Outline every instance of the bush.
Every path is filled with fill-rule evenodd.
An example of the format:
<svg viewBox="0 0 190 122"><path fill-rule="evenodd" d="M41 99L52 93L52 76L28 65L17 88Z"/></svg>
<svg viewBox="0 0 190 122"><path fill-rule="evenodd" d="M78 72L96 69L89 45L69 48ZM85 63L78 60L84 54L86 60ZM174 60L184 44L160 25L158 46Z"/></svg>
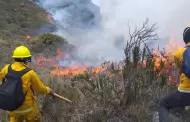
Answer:
<svg viewBox="0 0 190 122"><path fill-rule="evenodd" d="M55 35L51 33L47 33L43 34L41 36L37 37L36 37L30 40L30 43L36 45L40 44L43 45L52 45L56 43L60 43L61 41L65 41L65 39L59 36Z"/></svg>
<svg viewBox="0 0 190 122"><path fill-rule="evenodd" d="M64 41L64 38L58 36L51 33L46 33L42 35L41 35L37 41L37 42L47 45L51 45L58 42L63 41Z"/></svg>
<svg viewBox="0 0 190 122"><path fill-rule="evenodd" d="M45 33L38 37L34 37L31 39L29 41L32 47L32 51L35 53L47 52L50 52L47 50L50 50L52 52L56 52L56 50L58 47L62 47L64 45L69 43L63 38L59 36L55 35L51 33Z"/></svg>

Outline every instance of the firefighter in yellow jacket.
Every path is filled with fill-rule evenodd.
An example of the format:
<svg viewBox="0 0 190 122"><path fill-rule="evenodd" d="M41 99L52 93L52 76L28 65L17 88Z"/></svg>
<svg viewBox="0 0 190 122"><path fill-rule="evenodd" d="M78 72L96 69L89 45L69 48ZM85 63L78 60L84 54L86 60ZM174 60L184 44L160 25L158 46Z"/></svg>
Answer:
<svg viewBox="0 0 190 122"><path fill-rule="evenodd" d="M183 56L184 52L187 48L186 47L182 48L181 48L176 51L173 56L173 60L175 63L178 70L178 71L180 78L180 82L176 91L170 93L160 100L158 107L159 118L159 122L167 122L169 121L168 117L169 113L169 110L179 107L181 107L190 106L190 80L182 71L182 62L184 57ZM190 27L186 27L183 34L184 43L185 41L186 46L190 46Z"/></svg>
<svg viewBox="0 0 190 122"><path fill-rule="evenodd" d="M25 99L24 102L17 110L9 112L10 118L10 122L24 122L22 121L29 122L41 122L41 119L39 111L37 107L37 102L36 98L34 94L34 91L40 94L43 94L48 95L46 94L52 95L54 94L51 89L43 84L34 70L31 70L25 74L21 77L22 82L23 92L26 93ZM31 54L28 48L24 46L18 46L14 51L12 56L15 62L11 65L11 69L14 71L20 71L26 68L31 61ZM5 76L8 72L8 68L9 64L5 66L0 73L0 80L2 81Z"/></svg>

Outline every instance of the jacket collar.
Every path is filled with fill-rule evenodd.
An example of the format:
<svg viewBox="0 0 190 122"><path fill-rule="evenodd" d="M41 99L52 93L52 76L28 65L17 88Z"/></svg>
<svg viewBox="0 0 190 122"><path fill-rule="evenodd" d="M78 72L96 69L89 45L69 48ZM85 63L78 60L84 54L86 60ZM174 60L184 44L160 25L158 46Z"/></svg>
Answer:
<svg viewBox="0 0 190 122"><path fill-rule="evenodd" d="M13 64L18 66L22 66L27 67L29 66L25 64L20 62L15 62Z"/></svg>
<svg viewBox="0 0 190 122"><path fill-rule="evenodd" d="M186 46L190 46L190 42L189 41L186 45Z"/></svg>

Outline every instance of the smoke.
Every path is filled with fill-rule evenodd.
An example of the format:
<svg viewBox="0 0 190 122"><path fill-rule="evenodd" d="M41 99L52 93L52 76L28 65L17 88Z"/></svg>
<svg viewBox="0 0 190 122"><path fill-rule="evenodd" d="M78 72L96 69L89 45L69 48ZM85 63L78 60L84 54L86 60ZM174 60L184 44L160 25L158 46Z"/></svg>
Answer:
<svg viewBox="0 0 190 122"><path fill-rule="evenodd" d="M182 41L182 35L184 28L190 24L189 16L190 12L188 10L190 3L190 1L184 0L91 0L93 1L87 0L39 0L38 4L49 12L57 23L58 28L59 28L56 32L56 34L66 37L70 43L78 47L79 51L79 55L85 60L87 60L93 65L94 65L103 61L102 58L106 60L114 60L114 61L123 59L123 47L125 46L122 38L128 39L128 24L132 27L141 26L145 19L149 17L150 25L156 22L159 28L158 33L159 37L163 39L170 38L180 41ZM161 44L161 41L156 41L151 44Z"/></svg>
<svg viewBox="0 0 190 122"><path fill-rule="evenodd" d="M150 24L153 23L157 23L159 30L157 31L160 38L164 38L168 37L177 40L182 41L182 34L185 27L189 25L190 21L190 15L189 17L190 11L188 11L188 10L190 3L190 1L180 0L182 1L176 0L132 0L102 0L101 2L100 0L101 12L102 14L105 19L103 25L106 28L114 32L122 33L123 31L127 33L127 28L124 26L129 24L128 23L133 27L137 25L137 26L141 26L142 22L148 17L151 22ZM154 43L159 43L158 41Z"/></svg>

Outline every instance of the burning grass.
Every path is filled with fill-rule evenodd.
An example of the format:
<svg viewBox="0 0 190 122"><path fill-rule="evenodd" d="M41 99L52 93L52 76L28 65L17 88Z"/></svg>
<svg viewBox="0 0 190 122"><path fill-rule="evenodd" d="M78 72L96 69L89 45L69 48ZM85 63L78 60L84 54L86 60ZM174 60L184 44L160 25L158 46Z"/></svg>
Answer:
<svg viewBox="0 0 190 122"><path fill-rule="evenodd" d="M42 80L57 93L66 97L73 101L73 103L69 104L52 97L38 95L39 105L43 118L43 121L48 122L64 122L62 121L71 122L89 122L105 121L110 122L117 121L140 122L152 122L152 108L157 100L168 92L171 88L175 88L176 82L174 82L174 86L171 86L169 80L172 73L167 69L171 69L173 65L171 65L169 55L168 53L162 53L165 51L152 51L147 47L145 41L158 38L155 32L156 25L149 26L147 20L140 29L136 29L129 37L130 37L125 49L125 60L118 63L106 62L101 66L90 68L84 62L77 64L70 63L68 68L64 64L60 65L60 61L68 61L73 56L65 50L56 49L53 59L45 56L36 58L35 68L38 72ZM52 40L48 38L42 38L42 40ZM8 118L1 117L4 121ZM140 48L144 43L142 51ZM47 68L51 65L52 68ZM7 114L0 114L3 116Z"/></svg>
<svg viewBox="0 0 190 122"><path fill-rule="evenodd" d="M157 35L155 33L156 25L149 27L148 25L148 21L146 21L141 29L136 29L134 33L130 35L130 39L127 44L125 50L125 59L123 62L117 63L106 62L101 66L101 70L95 70L97 67L92 68L97 72L94 74L89 71L87 66L82 66L82 68L75 64L68 67L60 67L55 63L56 70L52 69L53 74L50 74L50 78L49 85L58 93L67 97L73 101L72 105L62 103L58 100L54 100L47 96L42 104L42 108L41 108L45 121L55 121L59 122L64 121L81 121L85 122L90 121L94 122L101 121L120 121L143 122L148 122L152 121L152 108L158 99L167 93L171 88L175 88L177 83L175 74L171 73L173 66L170 60L170 54L164 51L154 50L151 51L145 44L143 49L141 52L140 48L146 40L156 39ZM170 75L174 77L172 86L169 81L171 81ZM64 56L56 59L62 59L66 60L64 57L66 55L61 55ZM51 109L54 111L49 111Z"/></svg>
<svg viewBox="0 0 190 122"><path fill-rule="evenodd" d="M64 121L83 121L85 122L90 121L94 122L99 121L116 121L147 122L152 121L152 112L151 108L158 99L169 91L172 86L167 82L170 78L167 76L172 76L170 70L165 70L173 67L170 62L170 58L167 58L169 54L167 53L163 53L160 51L150 51L145 44L143 51L139 50L142 43L143 42L150 39L155 39L156 35L154 33L155 25L148 27L147 20L143 25L142 29L136 31L130 36L131 38L125 49L126 58L124 62L116 63L106 62L100 69L104 70L96 70L95 76L92 72L87 70L88 68L84 66L81 69L77 64L77 68L80 70L78 74L76 69L72 69L71 67L76 68L76 64L69 67L59 68L59 65L54 65L57 66L57 70L52 70L54 74L50 74L50 78L49 85L58 93L67 97L73 101L73 105L65 104L61 103L59 100L55 101L51 98L47 96L42 104L42 108L41 108L45 121L55 121L59 122ZM140 39L135 37L141 37L145 37ZM74 75L68 73L70 72L74 74ZM50 111L51 108L54 111ZM149 33L146 35L147 31Z"/></svg>
<svg viewBox="0 0 190 122"><path fill-rule="evenodd" d="M137 74L142 76L139 80L135 76L131 76L131 80L133 80L133 86L127 89L127 94L125 94L127 88L123 86L124 83L122 75L120 72L116 73L112 73L108 71L101 74L102 75L95 76L89 73L81 75L77 77L72 78L68 77L51 77L47 79L52 79L48 83L56 92L62 95L67 97L73 101L72 105L62 102L57 99L53 99L47 96L42 102L42 106L41 108L44 118L47 122L51 121L55 121L59 122L64 121L81 121L85 122L90 121L94 122L98 121L119 120L127 121L128 120L142 122L149 121L151 118L151 110L149 110L149 105L153 103L155 100L161 96L161 88L158 81L154 83L150 84L149 79L146 74L148 74L142 70L134 70L138 72ZM125 105L125 97L130 98ZM138 82L138 84L134 84L134 81ZM163 89L167 89L165 86Z"/></svg>

